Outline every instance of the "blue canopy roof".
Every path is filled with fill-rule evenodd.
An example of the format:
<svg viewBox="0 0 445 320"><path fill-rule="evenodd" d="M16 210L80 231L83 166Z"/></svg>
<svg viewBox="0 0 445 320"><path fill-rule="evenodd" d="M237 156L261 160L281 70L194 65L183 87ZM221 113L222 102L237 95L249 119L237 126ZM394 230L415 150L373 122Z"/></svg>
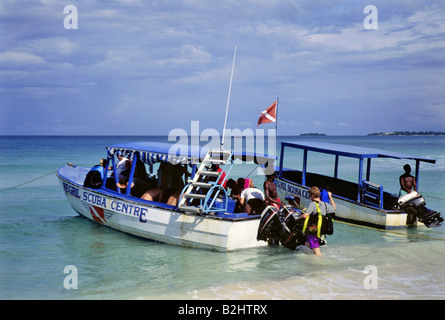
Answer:
<svg viewBox="0 0 445 320"><path fill-rule="evenodd" d="M172 144L156 142L131 142L125 143L107 146L108 152L111 154L123 155L131 158L134 152L138 152L142 161L148 164L152 164L158 162L162 162L169 161L173 163L177 161L177 163L186 161L188 162L193 160L200 161L205 157L206 152L201 152L201 148L194 146L190 146L185 145L177 148Z"/></svg>
<svg viewBox="0 0 445 320"><path fill-rule="evenodd" d="M184 145L156 142L130 142L107 146L107 149L110 154L117 154L131 157L134 152L139 152L139 155L142 161L148 164L152 164L158 162L163 162L168 161L172 163L198 162L203 160L210 148L188 145ZM233 152L233 159L239 159L243 161L253 161L259 164L264 164L268 161L275 159L266 155L261 155L252 153L240 152Z"/></svg>
<svg viewBox="0 0 445 320"><path fill-rule="evenodd" d="M362 147L352 146L346 145L312 141L284 141L281 146L288 146L301 149L323 153L355 158L359 158L363 159L368 158L388 158L401 159L416 160L431 163L436 163L436 160L430 158L411 155L394 152Z"/></svg>

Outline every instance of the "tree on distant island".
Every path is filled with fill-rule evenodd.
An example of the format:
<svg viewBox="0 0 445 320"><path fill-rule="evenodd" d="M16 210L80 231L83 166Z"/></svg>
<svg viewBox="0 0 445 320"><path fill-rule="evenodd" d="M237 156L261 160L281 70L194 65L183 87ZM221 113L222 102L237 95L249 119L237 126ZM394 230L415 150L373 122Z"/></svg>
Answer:
<svg viewBox="0 0 445 320"><path fill-rule="evenodd" d="M326 136L326 134L322 133L304 133L300 134L300 136Z"/></svg>
<svg viewBox="0 0 445 320"><path fill-rule="evenodd" d="M369 136L440 136L445 135L445 132L425 131L395 131L393 132L387 132L373 133L367 135Z"/></svg>

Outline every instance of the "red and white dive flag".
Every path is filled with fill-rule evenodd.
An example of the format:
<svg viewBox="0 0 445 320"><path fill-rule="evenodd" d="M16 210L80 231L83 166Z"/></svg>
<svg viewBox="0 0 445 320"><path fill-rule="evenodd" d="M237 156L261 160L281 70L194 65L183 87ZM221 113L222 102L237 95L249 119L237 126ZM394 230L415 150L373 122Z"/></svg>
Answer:
<svg viewBox="0 0 445 320"><path fill-rule="evenodd" d="M276 122L277 101L275 101L272 105L262 112L261 113L258 122L257 126L264 123Z"/></svg>

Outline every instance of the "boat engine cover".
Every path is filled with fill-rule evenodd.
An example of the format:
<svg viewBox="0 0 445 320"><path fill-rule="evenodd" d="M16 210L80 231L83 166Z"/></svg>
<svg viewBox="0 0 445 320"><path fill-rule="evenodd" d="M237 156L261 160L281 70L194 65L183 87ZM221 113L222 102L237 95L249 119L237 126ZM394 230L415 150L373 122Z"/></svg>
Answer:
<svg viewBox="0 0 445 320"><path fill-rule="evenodd" d="M272 206L267 206L263 212L258 231L257 240L261 240L266 241L270 244L275 244L280 243L285 247L294 250L300 245L304 245L308 237L302 232L304 221L303 219L298 219L298 213L295 209L284 206L279 210Z"/></svg>
<svg viewBox="0 0 445 320"><path fill-rule="evenodd" d="M257 240L269 241L269 239L276 238L277 233L281 228L281 222L278 216L278 209L272 206L267 206L264 210L261 215L262 217L259 226L257 236Z"/></svg>
<svg viewBox="0 0 445 320"><path fill-rule="evenodd" d="M426 206L425 199L417 192L414 191L410 193L399 198L398 202L400 209L405 211L408 215L415 216L421 222L425 224L428 228L440 226L444 220L442 217L440 212L437 212L427 208Z"/></svg>
<svg viewBox="0 0 445 320"><path fill-rule="evenodd" d="M414 191L410 193L400 197L398 200L399 207L403 210L409 207L410 206L418 207L424 205L425 205L425 200L422 195Z"/></svg>

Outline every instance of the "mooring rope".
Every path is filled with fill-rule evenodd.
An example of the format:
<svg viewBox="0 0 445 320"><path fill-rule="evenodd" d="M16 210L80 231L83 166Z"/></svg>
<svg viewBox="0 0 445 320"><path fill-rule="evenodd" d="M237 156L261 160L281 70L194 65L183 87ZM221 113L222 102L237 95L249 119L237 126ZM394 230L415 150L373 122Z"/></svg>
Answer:
<svg viewBox="0 0 445 320"><path fill-rule="evenodd" d="M381 232L383 232L412 237L428 239L432 240L445 241L445 239L432 237L419 235L409 234L401 232L390 230L375 228L367 226L358 225L342 221L334 220L334 222L343 224L355 227L366 228L364 229L375 230Z"/></svg>
<svg viewBox="0 0 445 320"><path fill-rule="evenodd" d="M30 183L34 181L38 180L51 174L52 174L57 171L57 169L50 172L38 177L25 182L11 187L0 190L0 192L2 192L14 189Z"/></svg>
<svg viewBox="0 0 445 320"><path fill-rule="evenodd" d="M429 198L432 198L445 201L445 199L443 198L441 198L433 196L426 194L422 194Z"/></svg>

